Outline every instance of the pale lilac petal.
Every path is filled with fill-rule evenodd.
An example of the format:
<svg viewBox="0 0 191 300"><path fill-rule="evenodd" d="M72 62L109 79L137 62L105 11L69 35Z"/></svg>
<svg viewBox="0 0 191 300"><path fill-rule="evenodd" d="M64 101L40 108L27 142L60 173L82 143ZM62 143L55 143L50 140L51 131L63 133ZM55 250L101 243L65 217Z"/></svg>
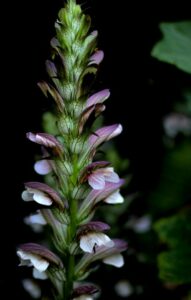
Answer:
<svg viewBox="0 0 191 300"><path fill-rule="evenodd" d="M22 282L22 284L24 288L29 294L32 298L37 299L41 297L41 290L40 288L33 280L29 279L24 279Z"/></svg>
<svg viewBox="0 0 191 300"><path fill-rule="evenodd" d="M104 57L104 52L101 50L96 51L90 58L90 61L88 65L90 65L94 64L99 65L102 61Z"/></svg>
<svg viewBox="0 0 191 300"><path fill-rule="evenodd" d="M45 225L47 224L46 220L44 218L40 212L41 211L36 212L38 213L32 214L29 216L25 218L25 223L28 225L34 224Z"/></svg>
<svg viewBox="0 0 191 300"><path fill-rule="evenodd" d="M45 159L42 160L38 161L37 161L34 166L34 170L35 170L37 174L43 175L47 175L48 174L52 171L52 167L50 161Z"/></svg>
<svg viewBox="0 0 191 300"><path fill-rule="evenodd" d="M116 191L110 195L105 199L104 200L105 203L112 204L119 204L124 202L124 198L122 196L119 192L119 191L120 190Z"/></svg>
<svg viewBox="0 0 191 300"><path fill-rule="evenodd" d="M105 89L101 91L96 93L89 97L86 104L86 108L87 108L93 105L100 103L102 103L109 98L110 94L110 93L109 89Z"/></svg>
<svg viewBox="0 0 191 300"><path fill-rule="evenodd" d="M104 175L100 174L92 173L88 178L88 182L91 187L96 190L102 190L105 186L105 180Z"/></svg>
<svg viewBox="0 0 191 300"><path fill-rule="evenodd" d="M122 255L120 254L116 254L109 256L103 259L103 262L106 264L114 266L118 268L122 267L124 264L124 259Z"/></svg>
<svg viewBox="0 0 191 300"><path fill-rule="evenodd" d="M47 272L41 272L39 271L35 268L33 268L33 277L36 279L44 280L48 279L48 277L46 273Z"/></svg>
<svg viewBox="0 0 191 300"><path fill-rule="evenodd" d="M96 147L98 146L105 141L107 141L114 137L118 135L122 132L122 125L120 124L114 124L116 125L106 126L99 129L93 134L89 137L89 142L91 146Z"/></svg>
<svg viewBox="0 0 191 300"><path fill-rule="evenodd" d="M113 171L115 170L111 167L108 168L105 168L104 173L105 179L106 181L115 183L119 182L120 179L117 173Z"/></svg>

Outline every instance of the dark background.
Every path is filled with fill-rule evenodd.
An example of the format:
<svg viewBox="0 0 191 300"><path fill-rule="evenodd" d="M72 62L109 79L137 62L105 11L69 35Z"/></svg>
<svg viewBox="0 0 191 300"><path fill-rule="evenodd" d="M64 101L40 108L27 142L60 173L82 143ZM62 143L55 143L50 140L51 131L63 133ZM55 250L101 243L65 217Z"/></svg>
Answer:
<svg viewBox="0 0 191 300"><path fill-rule="evenodd" d="M105 51L105 58L100 70L97 87L111 87L112 95L107 104L107 110L105 114L107 123L121 122L125 128L124 132L118 139L119 150L122 156L130 158L131 164L130 170L134 177L131 190L147 192L158 179L158 174L163 153L162 140L162 116L171 111L173 102L180 98L180 87L188 85L190 77L184 73L170 66L158 62L149 56L152 47L161 36L157 25L162 21L177 21L191 18L190 8L183 2L167 6L161 3L143 4L121 0L116 1L90 0L83 3L84 10L91 14L94 28L99 29L99 47ZM1 246L0 291L6 293L5 299L13 295L20 299L28 299L22 290L20 280L23 271L17 268L18 261L15 255L16 246L20 243L35 240L35 236L22 224L22 219L31 210L22 203L20 196L24 181L36 180L37 176L33 171L34 156L38 150L35 146L26 141L25 136L26 131L38 131L41 127L41 114L49 108L49 103L41 94L36 85L39 80L45 78L45 71L44 62L49 56L49 42L54 33L54 23L59 9L64 1L34 0L30 2L16 1L10 1L1 8L2 17L1 66L1 152Z"/></svg>

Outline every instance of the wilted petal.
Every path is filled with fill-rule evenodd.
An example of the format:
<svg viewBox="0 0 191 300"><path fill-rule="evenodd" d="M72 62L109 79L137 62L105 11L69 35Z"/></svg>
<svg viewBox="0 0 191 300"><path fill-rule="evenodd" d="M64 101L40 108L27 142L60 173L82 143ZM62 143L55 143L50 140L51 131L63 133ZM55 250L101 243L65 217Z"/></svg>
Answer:
<svg viewBox="0 0 191 300"><path fill-rule="evenodd" d="M89 66L90 65L95 64L99 65L103 59L104 57L104 52L101 50L99 50L95 52L90 58Z"/></svg>
<svg viewBox="0 0 191 300"><path fill-rule="evenodd" d="M95 247L105 245L107 245L107 247L111 247L113 246L113 242L112 241L108 236L103 233L97 232L91 232L85 235L81 236L80 241L80 248L85 252L92 253L95 251Z"/></svg>
<svg viewBox="0 0 191 300"><path fill-rule="evenodd" d="M51 85L46 83L45 81L42 81L38 83L38 85L41 90L46 97L50 94L51 96L54 100L57 105L58 108L60 112L63 112L64 108L64 101L62 97L58 91L52 86ZM53 72L53 69L52 71L48 70L50 71L48 72Z"/></svg>
<svg viewBox="0 0 191 300"><path fill-rule="evenodd" d="M116 254L109 256L103 259L103 262L106 264L114 266L119 268L123 266L124 264L124 259L122 255L120 254Z"/></svg>
<svg viewBox="0 0 191 300"><path fill-rule="evenodd" d="M33 280L29 279L24 279L22 282L22 284L24 288L29 294L32 298L37 299L41 297L41 290L40 288Z"/></svg>
<svg viewBox="0 0 191 300"><path fill-rule="evenodd" d="M116 191L110 195L105 199L104 200L105 203L112 204L119 204L124 202L124 199L120 193L118 189L117 191Z"/></svg>
<svg viewBox="0 0 191 300"><path fill-rule="evenodd" d="M87 108L93 105L102 103L109 98L110 94L110 93L109 89L105 89L101 91L96 93L89 97L86 104L86 108Z"/></svg>
<svg viewBox="0 0 191 300"><path fill-rule="evenodd" d="M114 137L118 135L122 132L122 125L120 124L114 124L116 125L106 126L99 129L93 134L89 137L89 142L92 147L96 147L98 146L105 141L107 141Z"/></svg>
<svg viewBox="0 0 191 300"><path fill-rule="evenodd" d="M42 159L44 160L37 161L34 166L34 170L35 170L37 174L42 175L46 175L50 173L53 169L52 168L51 162L50 160Z"/></svg>
<svg viewBox="0 0 191 300"><path fill-rule="evenodd" d="M47 272L42 272L38 271L35 267L33 270L33 276L35 279L46 280L48 277L46 273Z"/></svg>

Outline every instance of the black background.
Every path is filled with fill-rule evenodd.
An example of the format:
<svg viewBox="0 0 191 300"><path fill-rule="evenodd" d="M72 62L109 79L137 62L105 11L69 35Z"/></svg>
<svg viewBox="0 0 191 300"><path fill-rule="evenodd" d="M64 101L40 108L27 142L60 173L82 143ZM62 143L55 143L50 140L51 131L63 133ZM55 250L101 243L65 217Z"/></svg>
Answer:
<svg viewBox="0 0 191 300"><path fill-rule="evenodd" d="M160 37L158 23L162 21L177 21L191 18L190 8L183 2L170 5L154 2L146 4L121 0L116 1L98 0L83 1L83 8L92 15L93 27L99 30L99 47L105 51L105 58L100 69L97 86L99 88L111 88L112 96L107 103L106 122L110 123L121 122L125 129L118 141L119 148L122 155L131 159L131 171L134 176L132 189L147 191L157 181L161 158L163 154L162 141L162 129L161 122L162 116L171 110L174 101L180 97L180 87L189 84L190 77L170 66L158 62L149 56L152 47ZM34 156L38 149L35 145L29 143L25 138L26 131L40 131L41 114L49 108L49 103L41 94L36 85L39 80L45 78L45 71L44 62L49 56L49 42L54 33L54 23L59 9L64 1L39 0L27 1L11 1L1 7L2 18L1 55L1 185L1 252L0 287L1 293L6 292L6 299L13 295L20 299L28 299L21 288L20 279L22 272L17 266L18 261L15 255L16 246L20 243L36 239L23 224L22 219L31 210L21 202L20 195L23 188L23 182L38 179L33 170Z"/></svg>

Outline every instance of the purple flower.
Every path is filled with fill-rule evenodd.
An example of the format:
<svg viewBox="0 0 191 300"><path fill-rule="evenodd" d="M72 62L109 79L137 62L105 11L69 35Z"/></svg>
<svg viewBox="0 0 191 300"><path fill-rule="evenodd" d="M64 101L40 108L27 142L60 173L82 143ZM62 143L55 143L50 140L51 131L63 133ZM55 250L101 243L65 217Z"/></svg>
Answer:
<svg viewBox="0 0 191 300"><path fill-rule="evenodd" d="M101 63L104 57L104 52L101 50L99 50L95 52L90 58L89 66L90 65L94 64L99 65Z"/></svg>
<svg viewBox="0 0 191 300"><path fill-rule="evenodd" d="M107 182L111 182L116 183L120 181L119 176L115 173L113 168L111 167L106 167L108 168L104 168L98 169L94 171L89 175L88 180L89 185L94 189L99 190L100 190L104 189L106 181Z"/></svg>
<svg viewBox="0 0 191 300"><path fill-rule="evenodd" d="M44 246L33 243L29 243L21 245L20 244L19 250L18 248L17 254L19 257L21 262L20 265L34 266L33 273L34 277L36 278L45 279L46 275L43 273L48 270L49 265L52 265L60 268L64 268L62 262L59 257L52 252L46 248ZM41 273L43 274L38 274Z"/></svg>
<svg viewBox="0 0 191 300"><path fill-rule="evenodd" d="M80 240L80 247L84 252L93 253L98 246L106 245L107 247L111 247L113 246L113 242L112 241L107 235L102 232L110 229L109 225L106 224L102 222L94 221L81 226L78 233L78 237Z"/></svg>
<svg viewBox="0 0 191 300"><path fill-rule="evenodd" d="M109 98L110 94L110 93L109 89L105 89L103 90L98 92L94 94L87 99L86 108L90 107L90 106L102 103Z"/></svg>
<svg viewBox="0 0 191 300"><path fill-rule="evenodd" d="M53 148L59 155L60 152L61 154L63 149L62 146L58 140L52 135L45 133L34 133L30 132L28 133L27 134L27 138L31 141L41 145L49 148Z"/></svg>
<svg viewBox="0 0 191 300"><path fill-rule="evenodd" d="M107 126L103 127L99 129L93 134L89 137L89 144L94 148L95 148L104 142L109 140L118 135L122 132L122 125L120 124L113 124L115 125Z"/></svg>
<svg viewBox="0 0 191 300"><path fill-rule="evenodd" d="M46 184L37 182L29 182L25 183L25 185L26 190L22 193L22 199L25 201L33 201L33 200L38 203L43 205L48 206L52 205L53 203L63 209L64 209L64 205L58 193Z"/></svg>
<svg viewBox="0 0 191 300"><path fill-rule="evenodd" d="M106 182L105 184L105 188L102 190L92 190L87 196L83 202L80 208L79 213L79 217L80 219L84 217L94 209L95 205L101 201L105 201L104 202L113 204L122 203L123 201L123 199L119 192L119 188L126 182L122 179L121 179L116 183Z"/></svg>
<svg viewBox="0 0 191 300"><path fill-rule="evenodd" d="M126 251L128 247L127 243L125 241L117 239L111 241L113 241L113 246L111 247L107 247L107 245L103 245L95 248L95 249L94 253L88 253L84 255L81 260L76 267L76 273L78 274L82 272L83 273L88 266L92 263L98 260L102 260L104 263L118 267L118 268L123 266L124 262L123 255L122 257L121 252Z"/></svg>

